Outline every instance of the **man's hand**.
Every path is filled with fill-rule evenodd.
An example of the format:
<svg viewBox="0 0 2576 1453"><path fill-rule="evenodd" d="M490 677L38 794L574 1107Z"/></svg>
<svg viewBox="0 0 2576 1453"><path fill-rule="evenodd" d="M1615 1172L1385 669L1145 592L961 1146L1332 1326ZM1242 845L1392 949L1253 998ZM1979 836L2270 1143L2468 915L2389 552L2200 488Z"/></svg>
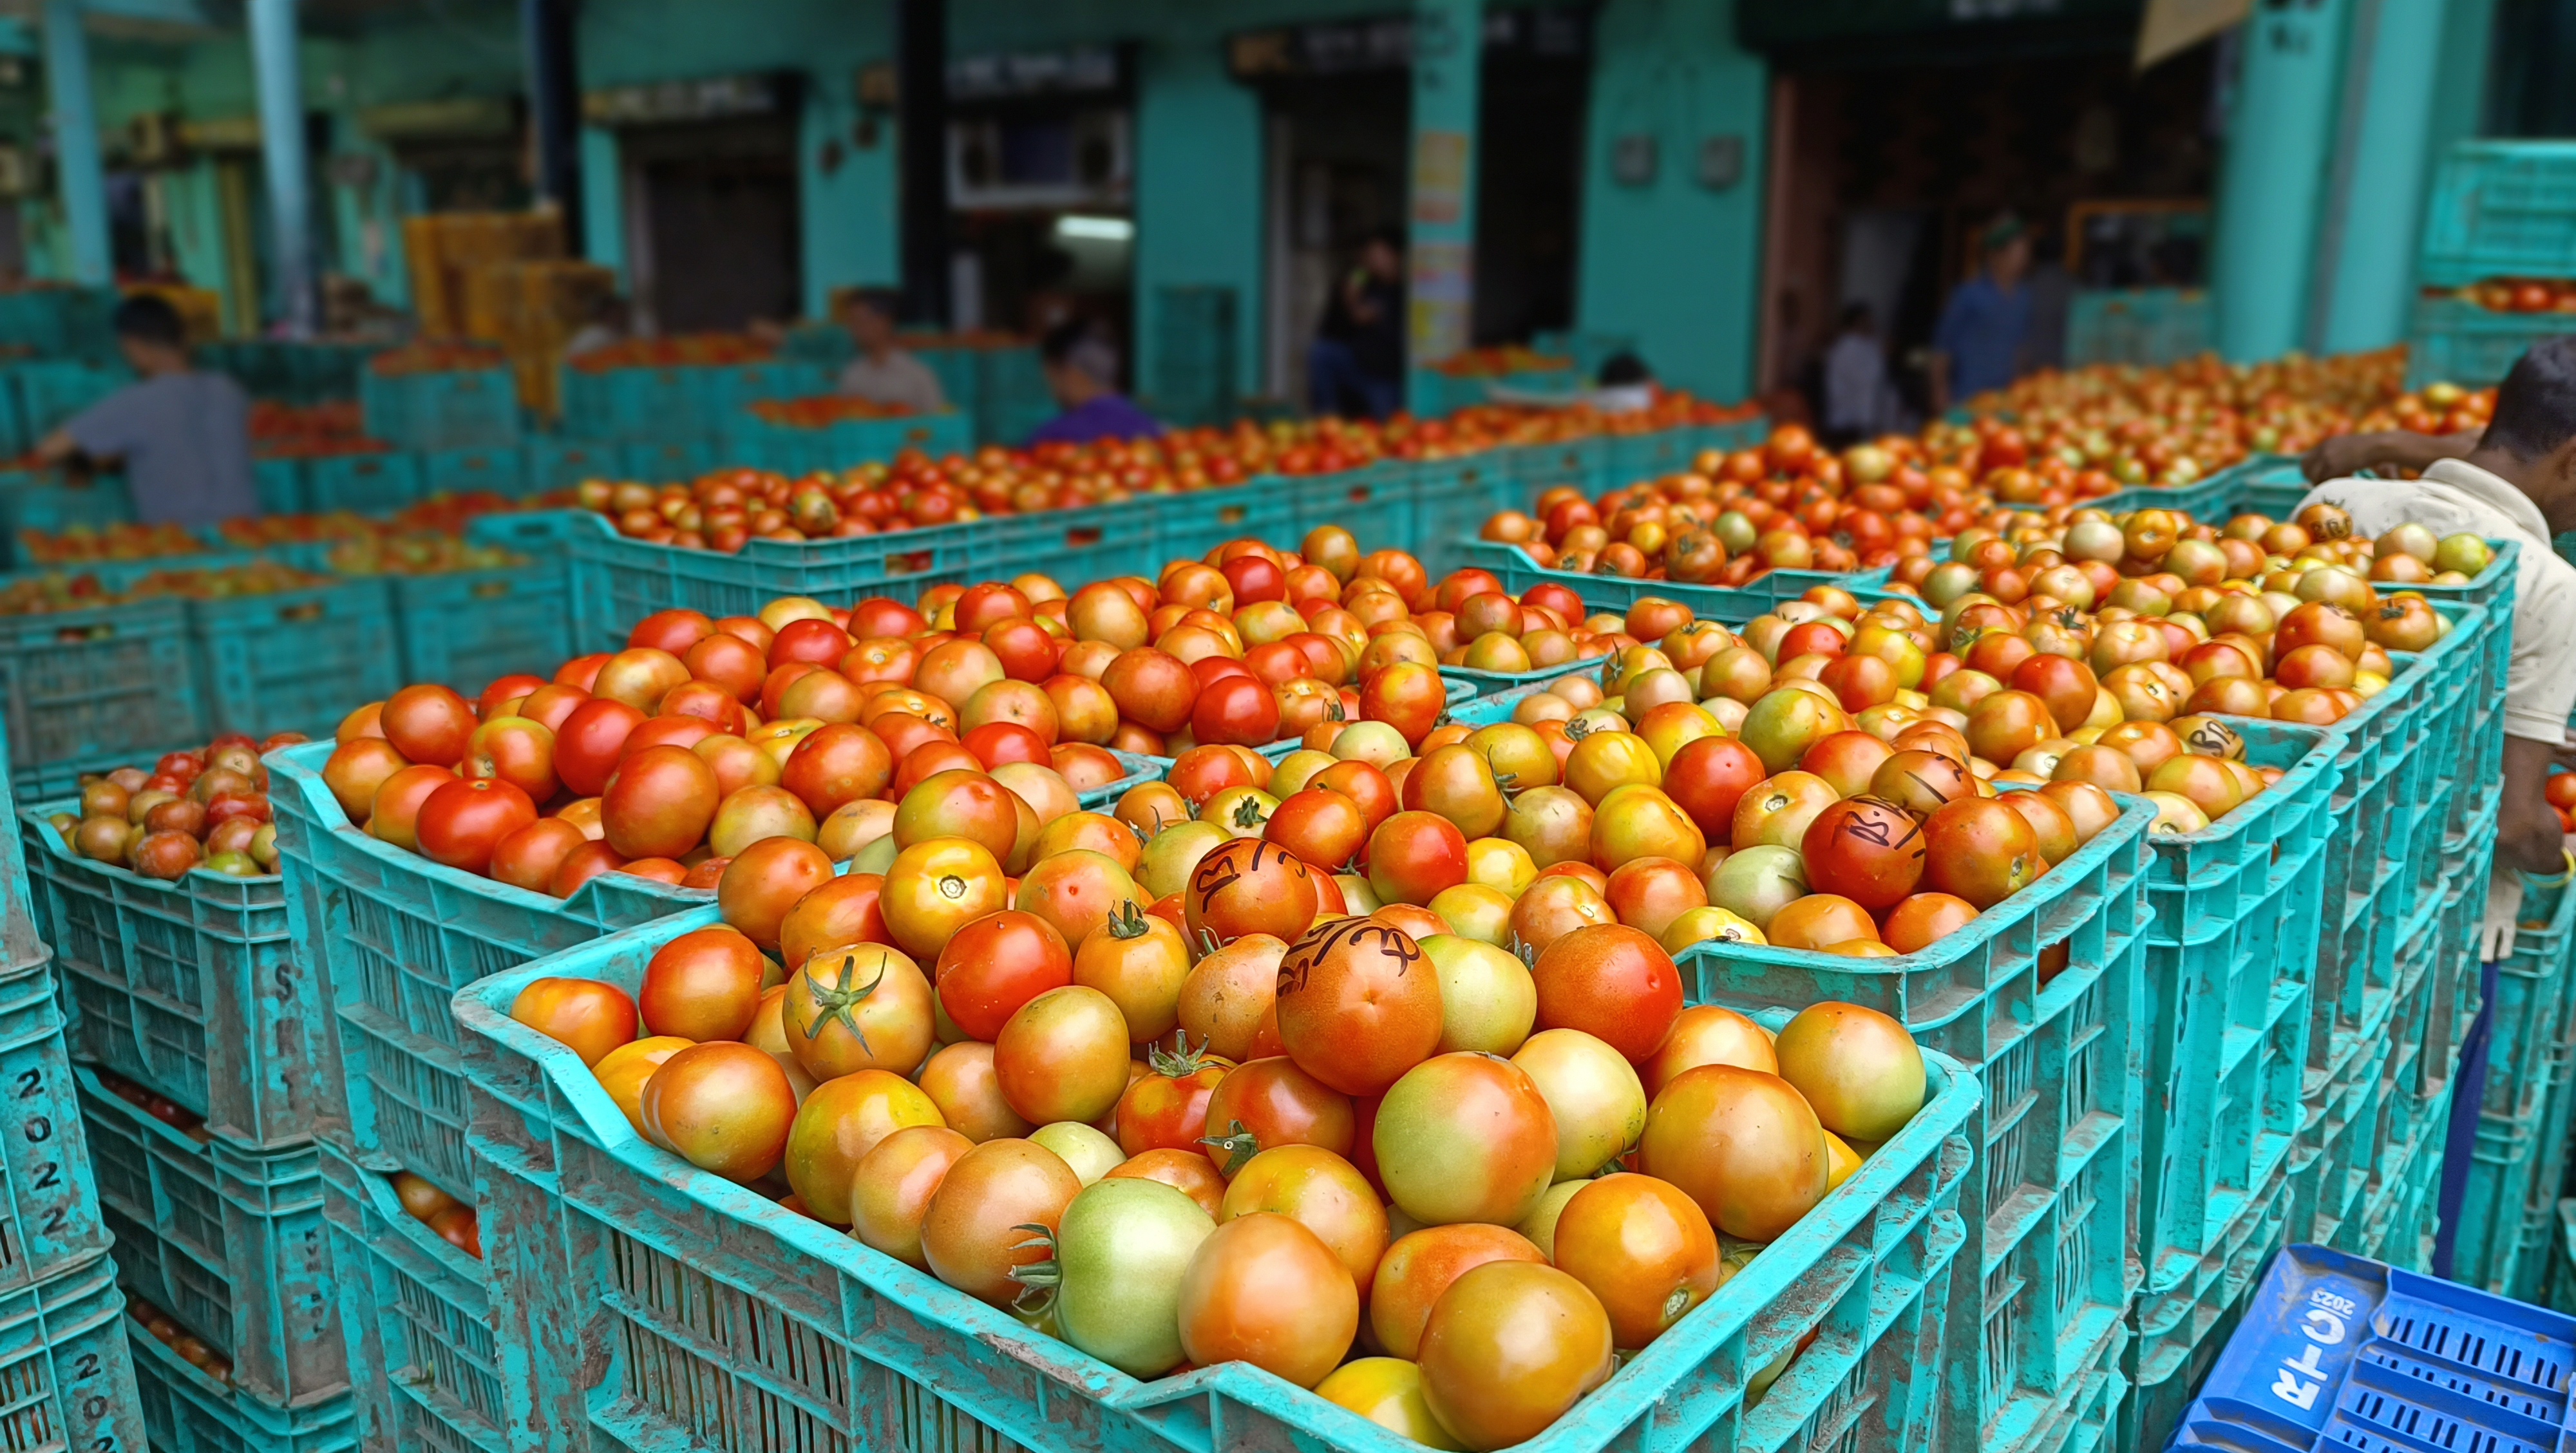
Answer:
<svg viewBox="0 0 2576 1453"><path fill-rule="evenodd" d="M2491 872L2485 912L2477 941L2480 962L2499 962L2509 957L2514 949L2523 895L2522 875L2499 863Z"/></svg>
<svg viewBox="0 0 2576 1453"><path fill-rule="evenodd" d="M2302 473L2312 483L2352 476L2365 469L2386 467L2419 471L2439 459L2464 457L2474 449L2478 436L2472 432L2436 437L2401 430L2333 436L2316 446L2302 459Z"/></svg>

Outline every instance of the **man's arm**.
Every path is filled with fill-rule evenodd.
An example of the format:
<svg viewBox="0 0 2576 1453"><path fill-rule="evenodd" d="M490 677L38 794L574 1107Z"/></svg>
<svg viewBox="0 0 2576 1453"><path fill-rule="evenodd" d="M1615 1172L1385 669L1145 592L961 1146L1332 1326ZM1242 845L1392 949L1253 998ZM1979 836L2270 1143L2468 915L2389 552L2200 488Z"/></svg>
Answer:
<svg viewBox="0 0 2576 1453"><path fill-rule="evenodd" d="M2352 476L2364 468L2391 467L2419 471L2437 460L2463 458L2473 451L2480 436L2476 431L2437 436L2400 431L2339 435L2323 441L2302 459L2303 474L2310 483Z"/></svg>
<svg viewBox="0 0 2576 1453"><path fill-rule="evenodd" d="M2543 797L2548 771L2557 747L2551 743L2507 735L2504 741L2502 798L2499 803L2497 865L2543 876L2558 875L2564 868L2563 828Z"/></svg>

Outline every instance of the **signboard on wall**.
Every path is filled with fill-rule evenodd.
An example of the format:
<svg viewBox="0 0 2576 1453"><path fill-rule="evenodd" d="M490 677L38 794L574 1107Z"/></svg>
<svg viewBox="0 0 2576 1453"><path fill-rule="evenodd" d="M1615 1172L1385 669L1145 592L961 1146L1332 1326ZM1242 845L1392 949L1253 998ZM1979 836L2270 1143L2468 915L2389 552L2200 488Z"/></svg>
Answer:
<svg viewBox="0 0 2576 1453"><path fill-rule="evenodd" d="M766 72L677 80L591 90L583 96L583 118L590 125L613 128L782 115L794 107L798 78L790 72Z"/></svg>
<svg viewBox="0 0 2576 1453"><path fill-rule="evenodd" d="M1935 40L1995 38L2010 30L2099 30L2125 38L2135 34L2145 0L1740 0L1735 13L1738 42L1750 49L1765 50L1912 39Z"/></svg>
<svg viewBox="0 0 2576 1453"><path fill-rule="evenodd" d="M1408 13L1235 32L1227 38L1227 62L1232 76L1244 82L1407 69L1412 64L1415 17ZM1590 42L1590 9L1576 6L1547 6L1524 9L1488 9L1483 20L1482 49L1489 53L1578 58L1588 53Z"/></svg>

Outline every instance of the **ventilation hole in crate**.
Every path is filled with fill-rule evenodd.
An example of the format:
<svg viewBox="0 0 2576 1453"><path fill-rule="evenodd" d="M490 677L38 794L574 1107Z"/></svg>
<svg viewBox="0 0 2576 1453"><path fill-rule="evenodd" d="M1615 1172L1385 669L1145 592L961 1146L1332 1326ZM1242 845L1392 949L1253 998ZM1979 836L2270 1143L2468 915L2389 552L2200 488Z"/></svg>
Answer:
<svg viewBox="0 0 2576 1453"><path fill-rule="evenodd" d="M2011 1258L1984 1277L1983 1379L1981 1415L1990 1420L2000 1408L2002 1395L2011 1387L2020 1362L2019 1343L2024 1319L2019 1305L2028 1292L2028 1284L2017 1272Z"/></svg>
<svg viewBox="0 0 2576 1453"><path fill-rule="evenodd" d="M1016 1444L909 1379L889 1374L896 1391L894 1406L896 1430L901 1453L1026 1453Z"/></svg>
<svg viewBox="0 0 2576 1453"><path fill-rule="evenodd" d="M2066 1326L2074 1309L2088 1302L2091 1290L2094 1261L2091 1224L2098 1199L2096 1183L2103 1156L2096 1154L2059 1192L2059 1223L2055 1258L2057 1323ZM2116 1148L2102 1154L2116 1154Z"/></svg>

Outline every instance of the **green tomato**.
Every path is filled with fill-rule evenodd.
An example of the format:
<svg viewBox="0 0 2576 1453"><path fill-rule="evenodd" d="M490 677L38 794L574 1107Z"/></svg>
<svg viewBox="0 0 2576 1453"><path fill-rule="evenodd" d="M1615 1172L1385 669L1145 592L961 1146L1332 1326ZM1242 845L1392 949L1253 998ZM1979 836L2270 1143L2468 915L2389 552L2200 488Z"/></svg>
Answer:
<svg viewBox="0 0 2576 1453"><path fill-rule="evenodd" d="M1182 1277L1198 1245L1216 1229L1213 1219L1188 1195L1161 1182L1139 1178L1110 1178L1084 1188L1067 1207L1055 1234L1055 1260L1014 1273L1024 1282L1054 1287L1053 1310L1059 1335L1076 1348L1138 1378L1156 1377L1185 1361L1179 1333L1179 1306Z"/></svg>

